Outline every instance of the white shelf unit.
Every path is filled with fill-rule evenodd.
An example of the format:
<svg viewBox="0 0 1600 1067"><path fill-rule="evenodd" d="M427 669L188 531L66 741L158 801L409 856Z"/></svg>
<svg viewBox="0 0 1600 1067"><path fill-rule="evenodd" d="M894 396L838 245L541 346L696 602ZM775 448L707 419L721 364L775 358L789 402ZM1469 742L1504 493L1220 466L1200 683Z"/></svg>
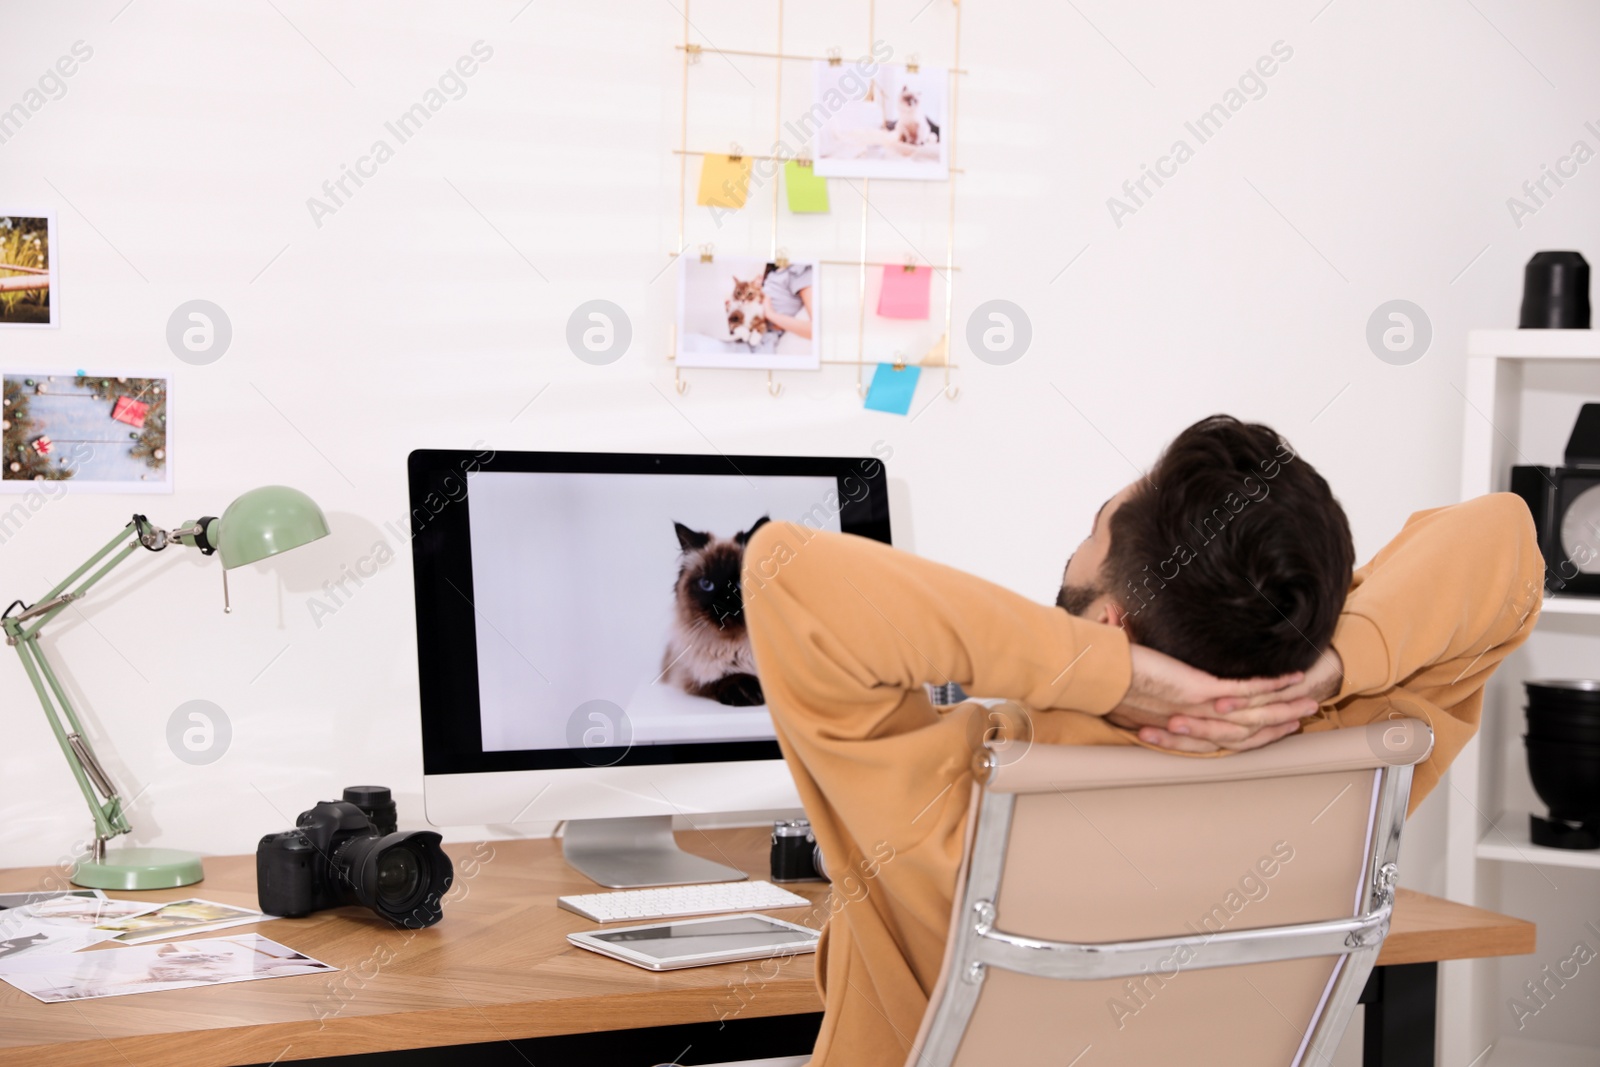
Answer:
<svg viewBox="0 0 1600 1067"><path fill-rule="evenodd" d="M1500 819L1481 836L1476 847L1476 855L1481 860L1588 869L1600 871L1600 850L1565 850L1536 845L1531 842L1527 812L1505 812Z"/></svg>
<svg viewBox="0 0 1600 1067"><path fill-rule="evenodd" d="M1529 842L1528 810L1537 807L1522 755L1522 681L1545 670L1535 664L1560 661L1588 641L1596 664L1579 676L1600 676L1600 618L1600 599L1547 597L1535 633L1490 682L1478 737L1459 756L1447 777L1445 891L1449 898L1515 914L1540 924L1537 952L1531 957L1451 963L1442 966L1438 1064L1480 1067L1537 1067L1600 1062L1600 1041L1590 1029L1583 1044L1571 1044L1568 1033L1519 1033L1507 1003L1507 982L1564 958L1574 913L1562 910L1581 899L1589 911L1600 892L1600 853L1543 848ZM1496 330L1469 331L1461 491L1463 499L1508 489L1512 465L1559 466L1566 438L1582 402L1600 402L1600 334L1592 330ZM1530 879L1569 892L1541 896L1526 889ZM1592 1004L1596 995L1588 989L1573 994Z"/></svg>

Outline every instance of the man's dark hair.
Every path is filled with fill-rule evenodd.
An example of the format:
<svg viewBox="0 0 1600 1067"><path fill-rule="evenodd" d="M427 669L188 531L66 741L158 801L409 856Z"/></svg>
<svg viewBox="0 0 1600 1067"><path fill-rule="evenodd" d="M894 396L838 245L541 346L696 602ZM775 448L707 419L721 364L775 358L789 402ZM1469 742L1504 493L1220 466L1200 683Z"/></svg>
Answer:
<svg viewBox="0 0 1600 1067"><path fill-rule="evenodd" d="M1271 428L1216 414L1185 429L1169 445L1147 477L1110 516L1110 546L1102 571L1106 590L1123 604L1132 639L1220 677L1269 676L1308 668L1330 642L1351 581L1354 551L1347 519L1325 480Z"/></svg>

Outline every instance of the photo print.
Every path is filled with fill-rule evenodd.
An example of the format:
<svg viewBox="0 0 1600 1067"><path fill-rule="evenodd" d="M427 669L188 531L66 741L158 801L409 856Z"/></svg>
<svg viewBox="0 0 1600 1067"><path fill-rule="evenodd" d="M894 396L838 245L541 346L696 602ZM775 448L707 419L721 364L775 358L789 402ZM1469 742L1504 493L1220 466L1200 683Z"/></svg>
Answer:
<svg viewBox="0 0 1600 1067"><path fill-rule="evenodd" d="M57 314L57 278L55 248L55 219L52 213L0 213L0 327L54 327L59 325Z"/></svg>
<svg viewBox="0 0 1600 1067"><path fill-rule="evenodd" d="M70 373L8 373L3 374L3 415L0 419L0 491L19 493L42 489L41 483L59 483L77 490L130 493L168 493L172 491L168 378Z"/></svg>
<svg viewBox="0 0 1600 1067"><path fill-rule="evenodd" d="M709 261L687 254L680 257L677 325L679 342L676 358L678 366L786 370L808 370L820 367L818 272L815 261L797 261L779 264L755 257L718 255Z"/></svg>
<svg viewBox="0 0 1600 1067"><path fill-rule="evenodd" d="M105 948L62 955L36 956L0 964L0 979L41 1002L51 1003L335 971L332 967L261 935L248 935L126 948Z"/></svg>
<svg viewBox="0 0 1600 1067"><path fill-rule="evenodd" d="M262 921L266 918L262 913L250 909L192 898L145 909L137 914L100 923L93 928L120 944L135 944Z"/></svg>
<svg viewBox="0 0 1600 1067"><path fill-rule="evenodd" d="M814 93L812 113L827 116L817 134L815 172L820 177L842 177L944 180L949 177L948 148L950 133L947 104L948 72L943 68L920 66L914 73L901 65L882 65L869 80L856 68L819 61L814 64Z"/></svg>

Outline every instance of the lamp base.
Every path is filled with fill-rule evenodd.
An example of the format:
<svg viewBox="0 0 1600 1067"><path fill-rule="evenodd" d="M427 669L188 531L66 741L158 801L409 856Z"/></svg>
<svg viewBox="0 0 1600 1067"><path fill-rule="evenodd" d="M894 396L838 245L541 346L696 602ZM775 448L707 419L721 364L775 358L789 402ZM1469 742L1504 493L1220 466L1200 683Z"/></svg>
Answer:
<svg viewBox="0 0 1600 1067"><path fill-rule="evenodd" d="M85 859L74 865L70 878L72 884L87 888L126 890L131 891L175 888L199 882L204 878L200 854L186 851L161 848L128 847L106 850L102 860Z"/></svg>

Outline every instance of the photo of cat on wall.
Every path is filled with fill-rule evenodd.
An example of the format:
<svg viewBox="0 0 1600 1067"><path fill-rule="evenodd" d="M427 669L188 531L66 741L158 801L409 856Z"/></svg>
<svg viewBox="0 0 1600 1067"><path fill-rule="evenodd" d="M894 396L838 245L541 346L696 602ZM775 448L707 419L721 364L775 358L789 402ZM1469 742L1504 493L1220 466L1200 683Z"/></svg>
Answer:
<svg viewBox="0 0 1600 1067"><path fill-rule="evenodd" d="M820 125L816 142L815 175L822 177L837 177L947 180L950 133L946 104L949 73L947 69L884 64L869 81L855 68L814 63L813 105L807 116Z"/></svg>
<svg viewBox="0 0 1600 1067"><path fill-rule="evenodd" d="M764 515L748 528L726 539L673 522L681 552L678 575L674 587L674 616L662 662L663 680L693 696L706 697L728 706L756 706L764 703L744 618L740 576L747 540L770 519Z"/></svg>
<svg viewBox="0 0 1600 1067"><path fill-rule="evenodd" d="M684 367L772 369L815 369L820 365L818 342L819 276L814 262L774 262L750 256L717 255L708 262L696 256L680 256L677 363Z"/></svg>

